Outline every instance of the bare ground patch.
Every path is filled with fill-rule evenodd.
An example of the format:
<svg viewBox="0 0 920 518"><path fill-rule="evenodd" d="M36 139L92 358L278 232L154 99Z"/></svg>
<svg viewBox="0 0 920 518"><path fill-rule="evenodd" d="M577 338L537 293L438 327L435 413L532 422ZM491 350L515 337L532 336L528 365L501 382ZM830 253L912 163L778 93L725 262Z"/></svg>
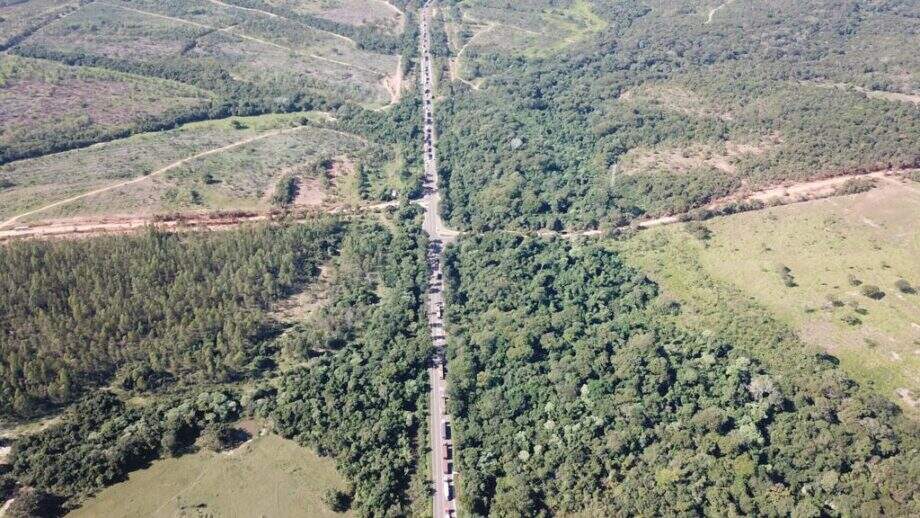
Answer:
<svg viewBox="0 0 920 518"><path fill-rule="evenodd" d="M142 105L123 101L141 96L154 97L139 85L107 79L103 80L76 79L57 84L30 79L7 82L0 96L0 124L8 128L20 126L31 126L45 123L49 120L72 114L83 117L90 123L109 125L127 124L136 120L139 116L160 113L173 109L197 104L201 99L180 97L171 99L169 105L161 104Z"/></svg>
<svg viewBox="0 0 920 518"><path fill-rule="evenodd" d="M623 102L644 102L663 109L702 118L717 118L728 121L733 119L733 114L728 110L710 102L683 85L654 83L652 84L645 84L633 89L625 91L620 95L619 100Z"/></svg>
<svg viewBox="0 0 920 518"><path fill-rule="evenodd" d="M710 167L732 175L736 172L738 162L746 157L760 156L780 143L781 139L777 136L771 136L760 141L745 143L729 141L719 145L696 145L684 148L637 148L630 150L618 164L618 173L629 174L658 170L662 170L680 174L694 169Z"/></svg>

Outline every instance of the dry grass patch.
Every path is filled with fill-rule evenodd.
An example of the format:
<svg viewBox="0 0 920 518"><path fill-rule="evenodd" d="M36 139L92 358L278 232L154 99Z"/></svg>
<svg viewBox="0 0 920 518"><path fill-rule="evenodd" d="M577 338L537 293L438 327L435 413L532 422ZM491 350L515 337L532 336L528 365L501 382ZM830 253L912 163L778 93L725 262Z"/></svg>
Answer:
<svg viewBox="0 0 920 518"><path fill-rule="evenodd" d="M403 13L387 2L380 0L312 0L303 1L277 0L269 3L284 6L295 11L314 15L318 17L341 23L357 26L370 26L386 32L395 33L402 32L405 22L405 17Z"/></svg>
<svg viewBox="0 0 920 518"><path fill-rule="evenodd" d="M868 192L716 219L708 222L713 237L699 251L701 263L713 277L732 284L768 308L795 328L805 341L838 357L843 367L857 380L872 383L888 397L899 401L907 409L920 393L920 295L901 290L900 279L916 287L920 282L920 194L907 186L884 181L880 187ZM786 286L777 274L777 264L787 268L794 281L793 286ZM871 286L878 287L879 295L869 296Z"/></svg>
<svg viewBox="0 0 920 518"><path fill-rule="evenodd" d="M314 452L275 435L259 436L230 453L200 452L176 458L156 461L147 469L129 474L128 480L105 489L69 515L73 517L122 516L172 517L179 516L219 516L324 517L343 516L329 510L322 501L324 492L331 489L344 489L347 482L336 472L333 460L318 457Z"/></svg>
<svg viewBox="0 0 920 518"><path fill-rule="evenodd" d="M96 131L103 132L131 128L144 121L182 112L210 103L210 94L199 89L170 81L135 76L97 69L65 66L50 62L0 54L0 145L13 147L57 139L62 134Z"/></svg>
<svg viewBox="0 0 920 518"><path fill-rule="evenodd" d="M662 171L678 174L686 173L691 170L703 168L712 168L728 174L735 174L740 163L744 160L761 156L781 142L777 136L754 143L743 143L727 141L718 145L695 144L680 148L668 147L644 148L635 148L626 153L618 163L617 172L624 174L635 174Z"/></svg>
<svg viewBox="0 0 920 518"><path fill-rule="evenodd" d="M701 118L717 118L728 121L733 120L733 114L729 111L704 98L686 86L672 83L648 83L620 94L620 100L629 103L643 103L665 110Z"/></svg>

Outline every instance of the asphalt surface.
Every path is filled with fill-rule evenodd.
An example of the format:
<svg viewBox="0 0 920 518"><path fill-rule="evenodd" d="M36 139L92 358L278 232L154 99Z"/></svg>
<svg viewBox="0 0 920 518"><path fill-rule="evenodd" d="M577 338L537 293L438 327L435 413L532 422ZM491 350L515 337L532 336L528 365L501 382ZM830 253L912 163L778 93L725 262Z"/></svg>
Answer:
<svg viewBox="0 0 920 518"><path fill-rule="evenodd" d="M439 214L440 194L438 186L437 161L435 146L437 139L434 126L433 95L433 68L430 50L430 33L431 1L421 10L420 21L421 87L423 98L424 135L423 133L425 178L424 185L424 195L419 203L426 209L423 228L429 236L428 259L430 270L427 311L434 352L429 370L430 386L430 429L431 469L433 488L433 515L437 518L456 516L456 474L453 470L453 445L448 432L451 422L446 407L446 360L444 352L445 336L443 321L444 306L442 265L444 245L456 238L458 232L452 231L445 226Z"/></svg>

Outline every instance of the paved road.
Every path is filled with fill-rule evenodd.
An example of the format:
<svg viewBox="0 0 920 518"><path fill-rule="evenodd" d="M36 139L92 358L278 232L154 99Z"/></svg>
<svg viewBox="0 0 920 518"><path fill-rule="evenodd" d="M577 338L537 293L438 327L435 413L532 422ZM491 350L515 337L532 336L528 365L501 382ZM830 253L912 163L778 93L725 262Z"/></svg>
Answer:
<svg viewBox="0 0 920 518"><path fill-rule="evenodd" d="M457 232L447 229L439 214L440 195L438 186L433 105L433 68L430 50L430 32L431 4L429 0L421 12L420 19L421 86L423 97L424 135L424 166L425 170L424 195L420 203L426 209L423 227L430 239L428 258L430 270L428 301L427 311L434 348L434 353L429 373L431 390L430 397L430 445L432 456L430 464L434 488L433 511L435 518L441 518L456 515L455 496L456 475L453 470L453 446L449 434L450 418L446 409L446 389L444 377L446 373L445 338L443 323L444 308L442 266L443 246L457 237Z"/></svg>

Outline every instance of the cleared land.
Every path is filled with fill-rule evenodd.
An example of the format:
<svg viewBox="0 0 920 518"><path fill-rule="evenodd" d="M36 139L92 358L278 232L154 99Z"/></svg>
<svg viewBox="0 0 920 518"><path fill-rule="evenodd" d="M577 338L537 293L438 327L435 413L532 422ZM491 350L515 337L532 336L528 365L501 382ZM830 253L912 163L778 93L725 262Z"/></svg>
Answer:
<svg viewBox="0 0 920 518"><path fill-rule="evenodd" d="M76 2L70 2L63 0L30 0L32 1L5 2L0 5L0 48L8 47L42 26L70 12L76 7Z"/></svg>
<svg viewBox="0 0 920 518"><path fill-rule="evenodd" d="M176 4L152 0L131 3L113 0L91 4L62 20L51 24L36 32L28 41L30 52L67 59L79 56L122 63L118 66L134 69L155 69L169 58L169 67L183 69L187 81L200 86L221 89L213 74L218 70L226 71L232 78L266 94L276 91L280 94L297 90L297 83L306 82L307 91L333 92L336 96L370 106L386 105L390 97L381 84L382 79L396 70L397 57L358 50L334 35L309 28L289 20L220 4Z"/></svg>
<svg viewBox="0 0 920 518"><path fill-rule="evenodd" d="M391 4L382 0L279 0L271 3L290 9L295 12L313 15L331 21L358 26L368 26L392 33L399 33L405 25L405 17L403 13Z"/></svg>
<svg viewBox="0 0 920 518"><path fill-rule="evenodd" d="M314 205L325 202L350 201L357 199L353 165L360 161L368 170L371 183L386 182L372 173L384 174L387 160L395 160L387 149L350 134L311 125L324 119L321 114L295 113L195 123L170 131L136 135L129 138L49 156L16 162L0 167L0 181L9 185L0 191L0 217L3 221L21 215L16 223L31 222L57 218L106 214L151 215L164 212L234 209L241 210L262 210L272 207L271 195L284 175L291 175L303 180L293 205Z"/></svg>
<svg viewBox="0 0 920 518"><path fill-rule="evenodd" d="M132 473L127 481L107 488L68 516L77 518L102 516L119 517L147 516L154 517L195 516L213 516L330 517L344 515L331 512L321 501L323 493L330 489L345 489L346 482L336 471L332 460L318 457L314 452L275 435L258 437L229 453L200 452L176 458L156 461L148 469Z"/></svg>
<svg viewBox="0 0 920 518"><path fill-rule="evenodd" d="M188 121L223 117L229 114L292 110L334 106L343 101L378 109L392 104L401 81L399 56L371 50L378 38L397 39L405 24L405 14L385 2L313 2L302 5L304 18L290 18L217 0L206 2L176 2L165 0L112 0L86 1L34 0L26 2L4 2L0 9L0 49L8 52L0 57L0 162L35 156ZM354 39L332 31L364 30L361 49ZM332 24L331 30L312 26L310 20L319 20L312 25Z"/></svg>
<svg viewBox="0 0 920 518"><path fill-rule="evenodd" d="M606 23L594 14L589 3L581 0L559 3L540 0L532 0L511 3L476 0L469 0L461 3L455 20L448 24L447 31L455 35L452 40L456 57L451 64L452 73L465 82L489 76L488 65L489 55L537 57L548 55L561 50L606 28Z"/></svg>
<svg viewBox="0 0 920 518"><path fill-rule="evenodd" d="M208 92L172 81L130 75L94 68L69 67L51 62L0 54L0 148L26 150L40 147L42 142L62 138L65 134L74 137L109 134L133 128L146 121L172 117L186 111L207 105L213 97Z"/></svg>
<svg viewBox="0 0 920 518"><path fill-rule="evenodd" d="M894 283L902 279L914 286L920 284L920 264L916 259L920 253L920 190L917 183L900 185L885 181L878 188L862 194L837 197L714 219L704 224L713 232L707 242L691 238L678 225L646 232L634 241L631 258L644 266L673 295L683 301L715 301L732 297L731 304L761 307L790 327L805 342L839 359L841 366L857 381L871 384L882 394L910 412L918 412L917 400L920 384L920 294L902 292ZM877 299L866 296L862 288L868 285L878 286L885 296ZM704 319L705 309L699 309L698 314L687 317ZM788 285L782 273L787 267L790 278Z"/></svg>

